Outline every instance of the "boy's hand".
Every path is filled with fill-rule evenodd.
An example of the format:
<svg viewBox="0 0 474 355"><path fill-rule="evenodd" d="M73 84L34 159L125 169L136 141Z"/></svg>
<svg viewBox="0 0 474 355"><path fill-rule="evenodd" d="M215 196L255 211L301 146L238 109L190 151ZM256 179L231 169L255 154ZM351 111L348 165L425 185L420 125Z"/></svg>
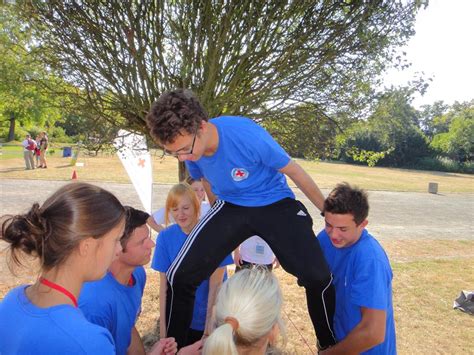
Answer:
<svg viewBox="0 0 474 355"><path fill-rule="evenodd" d="M164 338L155 343L152 348L148 354L151 355L172 355L176 354L177 350L177 344L174 338L170 337L168 338Z"/></svg>
<svg viewBox="0 0 474 355"><path fill-rule="evenodd" d="M178 355L200 355L202 350L203 342L203 340L200 340L188 346L180 349L178 353Z"/></svg>

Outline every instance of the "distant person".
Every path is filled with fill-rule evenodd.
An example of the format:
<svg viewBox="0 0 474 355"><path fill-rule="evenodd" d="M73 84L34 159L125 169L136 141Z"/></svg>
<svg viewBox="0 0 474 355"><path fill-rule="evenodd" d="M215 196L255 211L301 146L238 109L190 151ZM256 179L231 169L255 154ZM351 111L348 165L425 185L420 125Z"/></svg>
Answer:
<svg viewBox="0 0 474 355"><path fill-rule="evenodd" d="M125 230L121 239L122 250L110 266L105 276L101 280L84 283L79 299L79 306L87 319L91 322L109 330L114 340L117 354L145 354L145 350L140 336L136 328L136 322L141 311L142 298L146 280L146 274L143 266L149 262L152 250L155 244L151 239L149 230L146 224L149 214L145 212L127 206ZM161 339L160 346L166 348L165 353L175 354L176 344L172 338Z"/></svg>
<svg viewBox="0 0 474 355"><path fill-rule="evenodd" d="M189 240L189 234L198 223L200 204L196 194L187 183L181 183L173 186L169 192L166 202L165 219L168 220L170 215L177 222L162 230L157 238L156 245L151 267L160 272L160 334L162 338L168 337L168 323L169 311L167 298L172 297L167 292L167 286L166 273L175 260L180 257L180 250ZM182 347L191 344L201 339L203 335L209 333L209 320L217 291L226 275L226 266L234 262L229 254L218 266L209 279L204 280L197 288L195 295L192 320L189 326L187 338L178 346ZM205 264L210 255L203 250L202 263Z"/></svg>
<svg viewBox="0 0 474 355"><path fill-rule="evenodd" d="M46 155L46 153L49 147L49 140L45 131L44 131L40 133L40 164L39 168L47 168Z"/></svg>
<svg viewBox="0 0 474 355"><path fill-rule="evenodd" d="M41 138L39 134L36 137L35 141L36 143L36 147L34 152L35 158L35 163L37 168L41 167L40 166L40 154L41 148L40 150L41 142Z"/></svg>
<svg viewBox="0 0 474 355"><path fill-rule="evenodd" d="M252 236L243 242L239 247L234 250L234 262L236 266L236 271L258 265L265 266L270 272L275 266L275 268L279 267L279 263L270 247L263 239L258 236Z"/></svg>
<svg viewBox="0 0 474 355"><path fill-rule="evenodd" d="M286 180L287 175L318 209L323 210L324 197L316 184L300 165L293 161L267 131L252 120L244 117L224 116L210 119L199 101L190 90L179 89L162 94L150 109L146 119L151 136L164 148L164 152L185 162L190 174L194 179L202 181L212 207L189 236L189 240L167 272L168 287L167 306L171 311L168 328L170 336L174 336L180 346L186 338L192 315L194 292L198 285L212 273L223 259L246 239L254 235L262 237L271 247L284 269L297 277L299 285L305 287L309 314L316 332L321 349L335 344L332 328L332 323L335 300L331 274L312 229L312 219L304 205L297 201Z"/></svg>
<svg viewBox="0 0 474 355"><path fill-rule="evenodd" d="M196 194L200 203L200 219L210 210L210 205L208 201L206 201L206 194L202 182L198 180L195 180L189 177L185 180L192 188ZM165 222L165 208L161 208L153 213L150 217L147 222L149 226L157 232L159 232L164 229L166 225L176 223L171 215L168 216L169 220Z"/></svg>
<svg viewBox="0 0 474 355"><path fill-rule="evenodd" d="M277 280L273 273L267 271L263 268L253 268L243 270L235 274L224 283L218 294L214 314L214 320L215 328L205 342L203 351L203 355L211 355L234 354L243 355L247 354L262 355L266 354L270 346L274 347L280 334L283 340L283 345L286 341L285 328L282 321L281 314L283 300L281 291Z"/></svg>
<svg viewBox="0 0 474 355"><path fill-rule="evenodd" d="M30 170L35 169L34 156L34 152L36 147L36 143L31 137L28 133L22 143L23 149L24 158L25 162L26 170Z"/></svg>
<svg viewBox="0 0 474 355"><path fill-rule="evenodd" d="M325 200L324 207L325 229L319 233L318 238L333 275L336 292L336 307L334 321L334 326L338 343L320 354L396 354L396 341L393 312L392 297L392 270L387 256L383 248L366 230L369 207L367 194L362 190L351 187L348 183L338 184Z"/></svg>
<svg viewBox="0 0 474 355"><path fill-rule="evenodd" d="M23 285L10 290L0 304L0 354L116 354L113 338L108 330L89 322L77 306L77 300L84 282L102 278L114 257L121 249L119 240L123 233L125 222L125 211L118 199L111 193L96 186L84 183L73 183L64 186L51 195L41 206L35 203L27 213L11 216L3 216L1 240L9 245L12 261L20 265L24 253L38 258L41 263L41 275L33 285Z"/></svg>

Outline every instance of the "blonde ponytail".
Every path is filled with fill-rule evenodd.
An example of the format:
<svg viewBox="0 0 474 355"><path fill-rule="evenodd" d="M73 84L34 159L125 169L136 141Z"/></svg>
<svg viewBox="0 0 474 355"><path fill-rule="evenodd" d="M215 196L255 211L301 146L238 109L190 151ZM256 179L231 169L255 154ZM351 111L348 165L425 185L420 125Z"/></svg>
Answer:
<svg viewBox="0 0 474 355"><path fill-rule="evenodd" d="M264 268L242 269L224 283L218 294L214 311L214 319L215 329L206 341L203 351L204 355L231 354L238 354L238 348L246 348L259 347L267 343L269 335L275 325L279 328L281 334L285 339L285 332L281 318L282 296L278 281L273 273L269 272Z"/></svg>

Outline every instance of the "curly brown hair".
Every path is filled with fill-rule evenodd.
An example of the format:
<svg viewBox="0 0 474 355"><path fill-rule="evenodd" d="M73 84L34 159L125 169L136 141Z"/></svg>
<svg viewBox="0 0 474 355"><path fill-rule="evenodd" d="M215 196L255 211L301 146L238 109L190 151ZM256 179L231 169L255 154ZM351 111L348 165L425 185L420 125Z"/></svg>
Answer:
<svg viewBox="0 0 474 355"><path fill-rule="evenodd" d="M172 143L178 135L182 134L182 130L191 134L195 133L200 126L202 121L208 121L208 117L206 112L197 98L192 91L185 89L177 89L179 90L170 91L163 94L154 102L146 118L147 125L153 138L160 144Z"/></svg>
<svg viewBox="0 0 474 355"><path fill-rule="evenodd" d="M329 212L335 214L352 214L355 222L358 225L364 221L367 218L369 210L368 195L364 190L356 187L352 187L346 182L337 185L335 189L331 191L331 192L324 202L324 212Z"/></svg>

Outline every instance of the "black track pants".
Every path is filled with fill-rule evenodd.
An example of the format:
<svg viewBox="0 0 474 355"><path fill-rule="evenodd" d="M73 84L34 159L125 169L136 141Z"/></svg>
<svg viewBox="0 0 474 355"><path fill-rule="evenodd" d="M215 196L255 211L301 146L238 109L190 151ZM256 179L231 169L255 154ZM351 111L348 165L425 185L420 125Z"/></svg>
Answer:
<svg viewBox="0 0 474 355"><path fill-rule="evenodd" d="M167 273L168 286L167 293L167 335L174 337L180 347L186 344L187 334L192 319L195 291L198 285L212 274L226 256L245 240L253 235L257 235L264 239L270 246L284 269L298 278L298 284L306 288L308 310L320 344L323 347L335 344L332 325L335 303L335 293L331 283L332 278L321 249L312 229L312 220L305 206L299 201L290 198L286 198L270 205L259 207L244 207L218 200L192 231Z"/></svg>

